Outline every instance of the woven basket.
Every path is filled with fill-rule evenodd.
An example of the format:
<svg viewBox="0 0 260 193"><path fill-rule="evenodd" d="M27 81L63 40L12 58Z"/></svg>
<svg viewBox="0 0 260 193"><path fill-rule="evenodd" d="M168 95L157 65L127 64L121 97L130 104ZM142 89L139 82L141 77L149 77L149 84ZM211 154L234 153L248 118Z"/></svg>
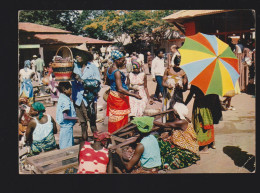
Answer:
<svg viewBox="0 0 260 193"><path fill-rule="evenodd" d="M107 103L108 94L109 96L110 89L109 89L105 91L103 95L104 102L105 100Z"/></svg>
<svg viewBox="0 0 260 193"><path fill-rule="evenodd" d="M71 57L70 55L71 60L67 62L65 62L54 60L54 62L52 64L53 72L55 76L55 81L72 81L71 76L73 72L73 56L72 52L70 48L66 46L61 46L57 51L55 57L55 59L57 55L60 50L60 49L65 48L69 50Z"/></svg>

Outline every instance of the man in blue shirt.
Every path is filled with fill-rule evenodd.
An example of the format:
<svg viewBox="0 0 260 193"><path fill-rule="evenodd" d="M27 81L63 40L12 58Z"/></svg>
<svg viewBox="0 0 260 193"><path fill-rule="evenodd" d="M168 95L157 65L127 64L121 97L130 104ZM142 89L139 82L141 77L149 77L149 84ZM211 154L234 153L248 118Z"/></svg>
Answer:
<svg viewBox="0 0 260 193"><path fill-rule="evenodd" d="M101 80L99 71L95 64L91 62L93 60L93 56L90 52L79 50L77 50L75 56L76 54L76 61L74 64L73 77L74 81L72 81L72 100L73 100L77 116L80 122L82 130L82 136L83 140L88 140L88 129L87 122L89 120L92 133L97 132L96 121L96 105L98 94L98 92L100 89Z"/></svg>

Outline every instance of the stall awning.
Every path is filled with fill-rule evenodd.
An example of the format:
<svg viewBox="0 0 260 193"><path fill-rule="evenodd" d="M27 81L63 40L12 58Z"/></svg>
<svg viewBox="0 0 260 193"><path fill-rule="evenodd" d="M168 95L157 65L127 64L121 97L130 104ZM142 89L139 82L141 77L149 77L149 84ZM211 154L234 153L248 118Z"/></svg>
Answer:
<svg viewBox="0 0 260 193"><path fill-rule="evenodd" d="M232 10L181 10L166 17L162 18L164 20L171 23L174 22L179 22L181 20L185 19L192 18L200 16L215 14L227 12L234 11Z"/></svg>
<svg viewBox="0 0 260 193"><path fill-rule="evenodd" d="M36 48L40 48L40 44L26 44L24 45L19 45L19 49L29 49Z"/></svg>

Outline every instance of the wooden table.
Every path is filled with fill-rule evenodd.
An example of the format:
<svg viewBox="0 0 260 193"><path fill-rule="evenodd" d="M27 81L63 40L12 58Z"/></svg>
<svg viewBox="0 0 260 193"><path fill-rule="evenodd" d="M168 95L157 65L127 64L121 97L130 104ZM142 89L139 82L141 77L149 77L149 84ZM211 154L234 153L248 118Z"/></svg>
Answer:
<svg viewBox="0 0 260 193"><path fill-rule="evenodd" d="M76 145L71 147L63 149L52 150L52 151L42 153L38 155L26 158L26 162L34 167L33 169L33 173L40 174L64 174L65 170L70 167L73 167L78 168L78 161L79 145Z"/></svg>

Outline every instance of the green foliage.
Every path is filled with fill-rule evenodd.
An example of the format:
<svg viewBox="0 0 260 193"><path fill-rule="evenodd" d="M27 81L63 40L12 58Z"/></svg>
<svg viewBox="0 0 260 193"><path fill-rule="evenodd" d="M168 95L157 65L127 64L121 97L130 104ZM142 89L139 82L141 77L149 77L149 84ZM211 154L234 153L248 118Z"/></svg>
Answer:
<svg viewBox="0 0 260 193"><path fill-rule="evenodd" d="M160 44L164 38L167 30L173 30L173 25L165 22L162 18L171 14L175 11L172 10L106 10L101 14L96 16L92 19L89 20L83 28L87 34L96 33L96 35L100 33L104 35L115 37L119 41L122 34L126 34L130 35L133 43L137 43L140 39L144 39L152 44Z"/></svg>
<svg viewBox="0 0 260 193"><path fill-rule="evenodd" d="M19 12L19 22L29 22L48 26L57 28L74 32L78 30L75 29L76 26L74 24L80 15L78 11L72 10L74 11L66 10L65 11L59 10L35 10L31 11L25 10L23 10Z"/></svg>
<svg viewBox="0 0 260 193"><path fill-rule="evenodd" d="M170 30L172 31L174 26L161 19L175 12L174 10L84 10L82 11L72 10L23 10L19 12L19 22L30 22L53 27L70 31L77 35L82 35L97 39L108 40L112 40L116 38L122 46L124 42L124 38L122 38L122 34L126 34L130 36L133 44L141 44L141 42L145 41L147 45L153 45L158 46L165 37L165 33Z"/></svg>

